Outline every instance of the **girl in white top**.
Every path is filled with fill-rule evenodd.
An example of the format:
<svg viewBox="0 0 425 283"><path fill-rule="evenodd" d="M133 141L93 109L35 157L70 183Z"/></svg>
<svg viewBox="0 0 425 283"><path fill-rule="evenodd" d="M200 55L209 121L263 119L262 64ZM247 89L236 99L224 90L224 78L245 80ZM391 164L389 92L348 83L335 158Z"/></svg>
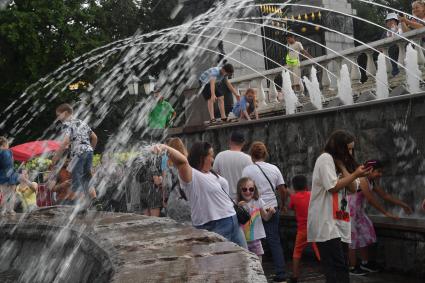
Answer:
<svg viewBox="0 0 425 283"><path fill-rule="evenodd" d="M239 229L239 225L233 205L228 194L229 190L228 182L223 178L211 171L214 158L214 154L212 146L206 142L197 142L192 147L187 158L178 151L166 145L158 145L153 148L158 154L166 150L169 158L178 169L181 187L184 191L190 204L192 224L197 228L204 229L220 234L229 240L241 246L244 241L242 234Z"/></svg>
<svg viewBox="0 0 425 283"><path fill-rule="evenodd" d="M272 217L275 212L275 208L265 208L265 202L260 198L259 192L252 179L245 177L239 180L237 184L237 193L238 205L244 207L250 213L251 219L246 223L241 225L247 242L248 250L256 254L261 261L264 251L260 240L267 237L266 236L262 220L268 221Z"/></svg>
<svg viewBox="0 0 425 283"><path fill-rule="evenodd" d="M348 262L347 253L348 249L347 245L351 240L351 229L350 218L348 207L347 196L349 192L355 192L358 184L355 180L370 173L370 169L360 165L356 170L356 164L353 157L354 137L350 134L341 130L332 133L325 147L324 151L317 160L313 172L311 197L309 206L307 227L308 239L309 242L316 242L320 252L321 260L326 278L326 282L344 283L349 282Z"/></svg>

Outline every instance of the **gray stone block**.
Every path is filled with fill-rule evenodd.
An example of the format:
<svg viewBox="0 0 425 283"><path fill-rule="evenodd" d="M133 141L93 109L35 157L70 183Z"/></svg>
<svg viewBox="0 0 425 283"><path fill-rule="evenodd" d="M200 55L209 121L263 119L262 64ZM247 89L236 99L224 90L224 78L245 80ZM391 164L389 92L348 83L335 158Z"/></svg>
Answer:
<svg viewBox="0 0 425 283"><path fill-rule="evenodd" d="M306 102L308 103L304 103L300 108L300 111L298 112L303 112L317 110L318 108L311 102Z"/></svg>
<svg viewBox="0 0 425 283"><path fill-rule="evenodd" d="M409 92L405 86L401 85L397 87L392 90L389 95L391 97L398 96L402 95L409 94Z"/></svg>
<svg viewBox="0 0 425 283"><path fill-rule="evenodd" d="M365 91L367 92L362 92L359 96L356 102L364 102L374 100L376 99L376 96L374 92L370 91Z"/></svg>
<svg viewBox="0 0 425 283"><path fill-rule="evenodd" d="M334 107L343 106L344 104L340 98L335 96L335 97L330 98L329 100L324 103L323 102L323 107L325 108L329 108Z"/></svg>

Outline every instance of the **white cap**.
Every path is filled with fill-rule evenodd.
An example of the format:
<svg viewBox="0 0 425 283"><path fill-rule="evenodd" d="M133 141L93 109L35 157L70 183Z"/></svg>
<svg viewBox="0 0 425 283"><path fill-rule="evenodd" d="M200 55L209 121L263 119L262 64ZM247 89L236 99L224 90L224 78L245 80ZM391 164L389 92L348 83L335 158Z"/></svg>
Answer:
<svg viewBox="0 0 425 283"><path fill-rule="evenodd" d="M385 19L385 21L391 20L395 20L397 21L399 20L397 14L395 13L388 13Z"/></svg>

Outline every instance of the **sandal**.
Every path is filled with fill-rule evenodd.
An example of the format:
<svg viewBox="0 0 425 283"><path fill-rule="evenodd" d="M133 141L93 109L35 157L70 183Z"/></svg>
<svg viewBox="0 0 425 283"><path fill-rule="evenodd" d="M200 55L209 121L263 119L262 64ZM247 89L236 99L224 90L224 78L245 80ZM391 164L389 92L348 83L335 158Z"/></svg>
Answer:
<svg viewBox="0 0 425 283"><path fill-rule="evenodd" d="M212 119L207 123L211 124L215 123L218 121L214 118Z"/></svg>
<svg viewBox="0 0 425 283"><path fill-rule="evenodd" d="M228 117L223 117L225 118L221 118L222 123L223 122L227 122L228 120L229 122Z"/></svg>

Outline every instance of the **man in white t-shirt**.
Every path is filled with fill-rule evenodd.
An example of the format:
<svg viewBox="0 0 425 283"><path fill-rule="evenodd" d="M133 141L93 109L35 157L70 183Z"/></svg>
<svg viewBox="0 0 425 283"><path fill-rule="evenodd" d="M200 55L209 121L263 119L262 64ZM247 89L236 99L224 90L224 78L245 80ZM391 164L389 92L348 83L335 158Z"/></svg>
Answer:
<svg viewBox="0 0 425 283"><path fill-rule="evenodd" d="M218 153L214 161L213 167L214 171L223 177L228 181L229 185L229 189L230 195L235 202L237 201L237 183L242 176L242 172L245 167L252 164L252 161L250 156L242 152L242 149L245 143L245 139L243 134L239 132L235 131L231 133L230 144L230 149L222 152Z"/></svg>

